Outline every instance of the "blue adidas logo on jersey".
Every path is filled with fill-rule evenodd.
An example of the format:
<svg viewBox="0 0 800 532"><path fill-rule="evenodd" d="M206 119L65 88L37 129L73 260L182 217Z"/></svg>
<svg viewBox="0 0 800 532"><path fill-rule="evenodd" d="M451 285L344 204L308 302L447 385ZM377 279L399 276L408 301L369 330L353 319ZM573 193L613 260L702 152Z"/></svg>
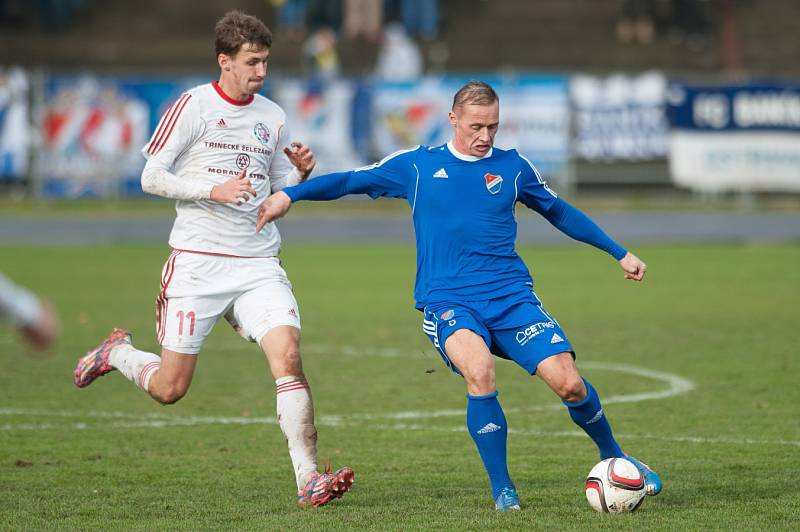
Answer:
<svg viewBox="0 0 800 532"><path fill-rule="evenodd" d="M500 192L503 180L502 176L498 175L494 175L486 172L485 177L486 186L488 191L492 194L496 194Z"/></svg>

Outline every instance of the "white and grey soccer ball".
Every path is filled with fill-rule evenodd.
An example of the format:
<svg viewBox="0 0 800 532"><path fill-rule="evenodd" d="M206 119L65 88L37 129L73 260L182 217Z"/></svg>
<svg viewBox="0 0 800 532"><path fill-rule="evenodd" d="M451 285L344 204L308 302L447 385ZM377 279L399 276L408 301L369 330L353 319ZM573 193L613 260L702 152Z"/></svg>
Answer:
<svg viewBox="0 0 800 532"><path fill-rule="evenodd" d="M629 461L623 458L608 458L595 465L588 474L585 484L585 491L589 504L595 511L609 513L633 512L641 505L646 494L643 476L637 467Z"/></svg>

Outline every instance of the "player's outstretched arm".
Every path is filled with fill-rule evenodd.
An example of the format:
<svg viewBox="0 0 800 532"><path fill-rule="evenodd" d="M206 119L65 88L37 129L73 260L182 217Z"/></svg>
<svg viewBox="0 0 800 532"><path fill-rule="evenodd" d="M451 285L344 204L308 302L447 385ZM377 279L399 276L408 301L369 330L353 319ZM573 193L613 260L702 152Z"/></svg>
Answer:
<svg viewBox="0 0 800 532"><path fill-rule="evenodd" d="M645 275L647 268L646 264L636 256L628 251L623 258L619 260L619 264L625 272L625 279L628 279L636 281L642 281Z"/></svg>
<svg viewBox="0 0 800 532"><path fill-rule="evenodd" d="M260 207L256 225L256 232L260 232L266 224L285 215L293 202L304 200L313 201L330 201L349 194L367 194L374 198L382 196L402 198L407 197L408 182L409 176L413 175L410 169L413 168L410 157L414 154L409 152L408 158L391 156L376 164L351 171L326 174L294 186L284 188L270 196ZM311 159L301 155L313 164L313 154Z"/></svg>
<svg viewBox="0 0 800 532"><path fill-rule="evenodd" d="M354 177L354 172L341 172L323 175L295 186L284 188L276 192L264 201L259 210L256 226L256 232L260 232L265 225L285 215L293 202L301 200L322 201L334 200L350 193L365 192L369 189L368 176Z"/></svg>
<svg viewBox="0 0 800 532"><path fill-rule="evenodd" d="M288 195L284 191L280 191L266 199L259 209L256 227L256 233L260 232L266 224L284 216L290 209L292 201Z"/></svg>
<svg viewBox="0 0 800 532"><path fill-rule="evenodd" d="M219 185L215 185L211 190L209 199L216 202L223 203L234 203L241 204L256 196L256 192L252 186L250 181L246 176L246 167L238 175L231 178Z"/></svg>
<svg viewBox="0 0 800 532"><path fill-rule="evenodd" d="M628 251L617 243L586 215L562 199L558 198L549 204L549 209L545 211L539 211L552 225L571 238L591 245L607 252L617 260L622 262Z"/></svg>

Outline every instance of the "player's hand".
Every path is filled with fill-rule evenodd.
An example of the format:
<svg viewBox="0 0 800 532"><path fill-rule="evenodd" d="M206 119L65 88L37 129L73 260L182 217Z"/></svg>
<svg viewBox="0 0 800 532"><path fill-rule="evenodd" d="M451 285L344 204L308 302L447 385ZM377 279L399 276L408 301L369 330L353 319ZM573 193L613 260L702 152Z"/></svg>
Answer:
<svg viewBox="0 0 800 532"><path fill-rule="evenodd" d="M625 272L625 279L635 280L636 281L642 281L646 272L647 268L646 264L633 254L629 252L618 262Z"/></svg>
<svg viewBox="0 0 800 532"><path fill-rule="evenodd" d="M256 233L260 232L266 224L284 216L291 207L292 201L284 191L280 191L266 199L260 208L257 216Z"/></svg>
<svg viewBox="0 0 800 532"><path fill-rule="evenodd" d="M246 167L238 175L233 177L219 185L215 185L211 190L210 199L220 203L235 203L240 205L257 195L249 180L246 176Z"/></svg>
<svg viewBox="0 0 800 532"><path fill-rule="evenodd" d="M306 180L309 176L315 165L315 156L308 146L302 143L296 142L292 142L289 147L284 148L284 152L287 156L292 164L297 168L300 174L300 178L301 182Z"/></svg>
<svg viewBox="0 0 800 532"><path fill-rule="evenodd" d="M58 338L61 330L59 317L51 304L45 301L41 301L39 315L34 323L20 327L19 330L20 334L31 347L38 351L43 351L52 347Z"/></svg>

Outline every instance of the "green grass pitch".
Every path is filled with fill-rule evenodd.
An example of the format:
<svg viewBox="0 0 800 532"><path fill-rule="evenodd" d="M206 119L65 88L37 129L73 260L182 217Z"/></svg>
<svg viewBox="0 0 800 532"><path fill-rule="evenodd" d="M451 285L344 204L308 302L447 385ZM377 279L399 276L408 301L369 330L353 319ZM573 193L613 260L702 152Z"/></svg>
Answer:
<svg viewBox="0 0 800 532"><path fill-rule="evenodd" d="M65 333L50 359L30 357L6 327L0 336L0 529L237 530L299 530L392 529L459 530L540 529L554 530L797 529L800 517L800 246L648 246L635 249L651 268L643 285L624 281L614 261L589 247L527 248L520 251L535 275L537 292L565 329L578 352L579 366L607 401L606 410L623 448L660 470L665 490L632 515L601 515L590 510L583 493L583 479L598 457L589 439L580 435L547 387L508 362L498 363L498 386L509 423L509 462L524 511L505 515L494 512L485 473L464 426L464 386L445 368L421 332L421 316L412 306L414 250L405 246L288 246L281 255L301 306L304 362L316 403L320 458L354 467L358 478L348 496L316 511L298 507L286 446L274 419L274 387L261 353L220 323L208 338L189 395L172 407L161 407L115 372L80 391L70 382L75 360L117 325L132 329L137 347L156 351L153 304L167 250L162 246L102 247L0 247L2 270L16 280L48 295L62 314Z"/></svg>

